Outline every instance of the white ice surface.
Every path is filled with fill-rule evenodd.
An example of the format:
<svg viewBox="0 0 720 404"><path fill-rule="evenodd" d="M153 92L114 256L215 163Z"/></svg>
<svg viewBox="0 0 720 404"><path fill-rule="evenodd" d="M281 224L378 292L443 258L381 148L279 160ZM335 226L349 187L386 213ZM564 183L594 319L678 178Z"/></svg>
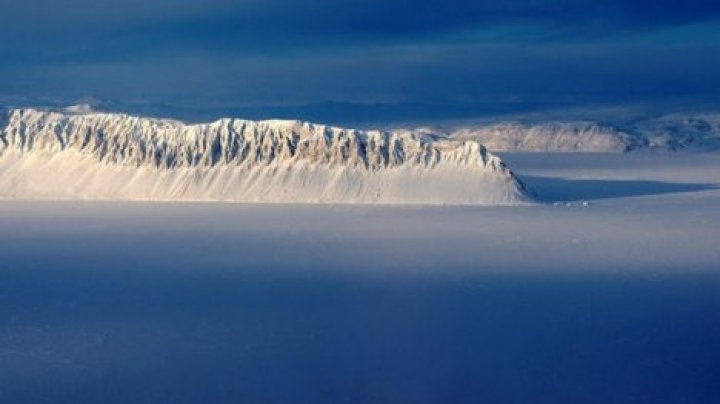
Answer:
<svg viewBox="0 0 720 404"><path fill-rule="evenodd" d="M644 154L512 154L502 155L548 204L516 207L461 207L70 202L0 201L0 402L107 403L148 402L426 402L650 403L665 402L709 403L720 400L714 370L720 362L720 193L720 154Z"/></svg>

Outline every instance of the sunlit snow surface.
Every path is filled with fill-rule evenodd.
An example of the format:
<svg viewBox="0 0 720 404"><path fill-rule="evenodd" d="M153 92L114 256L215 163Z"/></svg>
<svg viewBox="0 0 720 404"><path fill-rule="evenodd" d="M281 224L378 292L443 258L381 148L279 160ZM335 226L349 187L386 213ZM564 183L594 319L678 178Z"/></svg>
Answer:
<svg viewBox="0 0 720 404"><path fill-rule="evenodd" d="M563 154L507 154L501 155L547 204L521 207L464 207L198 204L162 203L0 202L0 403L337 403L344 402L499 403L720 403L720 154L633 154L621 155Z"/></svg>

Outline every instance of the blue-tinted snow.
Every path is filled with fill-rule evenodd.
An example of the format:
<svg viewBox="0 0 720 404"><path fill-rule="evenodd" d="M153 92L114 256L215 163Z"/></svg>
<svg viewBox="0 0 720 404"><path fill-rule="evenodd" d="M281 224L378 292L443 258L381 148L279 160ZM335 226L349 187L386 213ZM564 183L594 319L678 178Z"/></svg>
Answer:
<svg viewBox="0 0 720 404"><path fill-rule="evenodd" d="M502 156L547 204L528 207L432 207L104 203L3 201L0 210L0 403L220 403L457 402L708 403L720 401L720 214L720 155L635 154L631 155L511 154Z"/></svg>

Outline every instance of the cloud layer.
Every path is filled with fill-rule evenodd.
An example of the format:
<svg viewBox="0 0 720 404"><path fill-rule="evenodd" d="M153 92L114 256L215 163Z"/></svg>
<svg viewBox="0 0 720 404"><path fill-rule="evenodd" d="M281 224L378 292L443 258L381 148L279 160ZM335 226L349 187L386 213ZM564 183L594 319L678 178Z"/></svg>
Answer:
<svg viewBox="0 0 720 404"><path fill-rule="evenodd" d="M572 1L568 0L497 2L469 1L346 1L312 0L292 2L271 1L212 1L68 0L60 4L48 0L0 1L7 13L0 27L0 103L66 103L91 96L130 109L156 109L188 118L240 114L252 117L289 116L330 121L447 118L571 106L621 104L661 104L681 108L720 103L720 8L715 1L693 0L681 3L666 1Z"/></svg>

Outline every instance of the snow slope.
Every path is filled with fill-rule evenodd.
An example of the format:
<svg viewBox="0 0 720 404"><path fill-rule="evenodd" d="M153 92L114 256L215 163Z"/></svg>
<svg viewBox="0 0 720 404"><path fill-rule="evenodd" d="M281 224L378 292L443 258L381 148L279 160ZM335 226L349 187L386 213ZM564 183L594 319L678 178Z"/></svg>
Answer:
<svg viewBox="0 0 720 404"><path fill-rule="evenodd" d="M278 202L468 204L515 204L527 201L527 191L500 159L476 142L439 139L415 134L345 129L296 121L255 121L223 119L207 124L188 125L176 120L154 119L111 113L95 113L84 108L71 108L62 112L33 109L9 110L0 142L0 197L23 199L64 199Z"/></svg>

